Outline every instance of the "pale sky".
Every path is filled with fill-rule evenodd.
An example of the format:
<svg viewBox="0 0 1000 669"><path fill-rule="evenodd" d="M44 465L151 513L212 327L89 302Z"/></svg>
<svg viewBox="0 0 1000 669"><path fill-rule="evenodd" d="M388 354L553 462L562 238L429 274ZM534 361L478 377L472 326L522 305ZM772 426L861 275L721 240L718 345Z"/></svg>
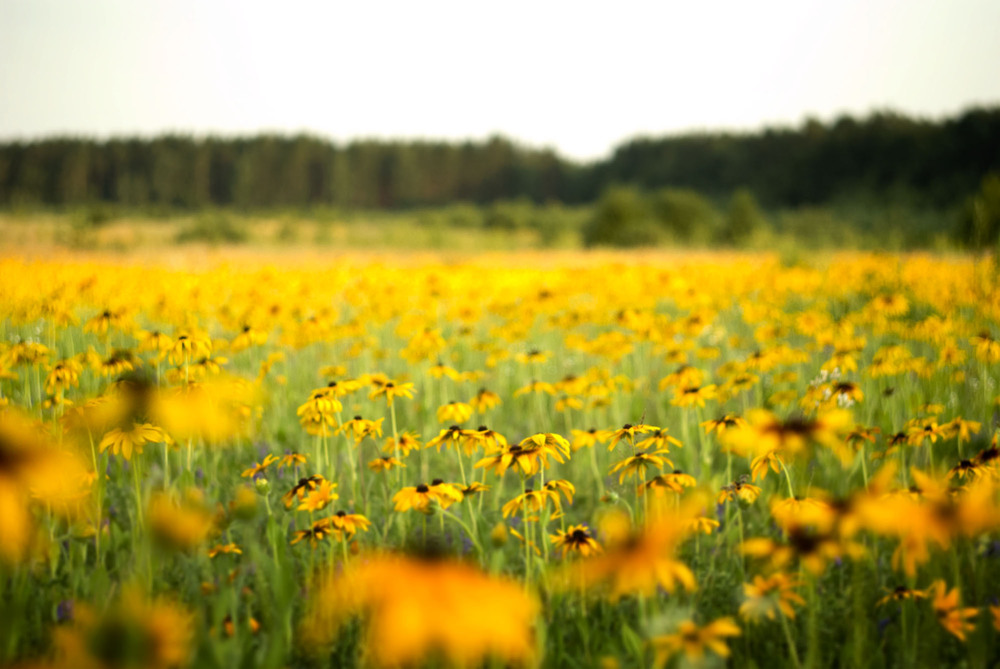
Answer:
<svg viewBox="0 0 1000 669"><path fill-rule="evenodd" d="M934 118L955 113L974 104L1000 104L1000 0L734 1L586 2L434 2L427 0L400 2L229 2L201 0L0 0L0 139L29 139L55 134L103 137L177 132L224 135L303 131L340 141L361 137L396 138L481 139L497 132L532 146L550 146L573 158L599 158L627 137L698 129L752 129L767 124L799 124L808 114L827 121L844 112L859 114L885 108Z"/></svg>

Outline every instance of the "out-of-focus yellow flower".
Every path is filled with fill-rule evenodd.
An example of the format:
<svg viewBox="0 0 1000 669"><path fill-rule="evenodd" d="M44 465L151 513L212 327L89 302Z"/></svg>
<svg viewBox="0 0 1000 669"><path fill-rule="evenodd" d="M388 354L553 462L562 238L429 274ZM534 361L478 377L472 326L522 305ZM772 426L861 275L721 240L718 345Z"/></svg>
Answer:
<svg viewBox="0 0 1000 669"><path fill-rule="evenodd" d="M321 579L303 617L301 639L306 648L319 648L333 642L343 624L355 616L363 619L363 661L372 666L393 667L417 664L432 656L438 656L449 665L461 667L478 666L491 658L510 664L529 664L536 650L532 628L539 606L520 584L484 574L472 567L458 562L408 558L403 556L386 554L352 560L341 573L331 573ZM433 602L438 611L447 611L448 615L427 615L427 602Z"/></svg>
<svg viewBox="0 0 1000 669"><path fill-rule="evenodd" d="M655 652L654 666L663 667L670 659L682 652L688 660L697 663L704 659L705 651L709 650L722 658L727 658L731 655L725 639L741 635L741 631L732 618L724 617L700 627L691 620L684 620L678 626L676 632L652 638L650 642Z"/></svg>
<svg viewBox="0 0 1000 669"><path fill-rule="evenodd" d="M150 669L173 669L190 664L195 632L195 620L193 615L179 605L166 599L149 599L134 587L128 587L119 601L109 608L101 607L101 613L84 604L76 606L70 625L57 627L54 631L55 661L57 667L73 667L83 669L105 669L109 667L144 667Z"/></svg>
<svg viewBox="0 0 1000 669"><path fill-rule="evenodd" d="M216 532L214 516L200 503L198 495L186 495L184 500L179 501L172 495L165 493L156 493L150 499L147 512L149 527L155 539L161 544L169 548L182 551L189 551L202 544Z"/></svg>

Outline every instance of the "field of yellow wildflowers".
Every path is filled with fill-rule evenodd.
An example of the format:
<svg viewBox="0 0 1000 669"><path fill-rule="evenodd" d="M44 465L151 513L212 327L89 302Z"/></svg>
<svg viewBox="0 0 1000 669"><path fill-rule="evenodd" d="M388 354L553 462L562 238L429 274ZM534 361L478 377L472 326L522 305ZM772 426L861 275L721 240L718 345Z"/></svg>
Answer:
<svg viewBox="0 0 1000 669"><path fill-rule="evenodd" d="M43 667L533 666L570 667L722 666L805 667L997 666L1000 657L1000 508L997 433L1000 279L992 261L968 257L842 255L790 267L767 255L519 254L466 258L282 257L145 266L118 259L0 260L0 665Z"/></svg>

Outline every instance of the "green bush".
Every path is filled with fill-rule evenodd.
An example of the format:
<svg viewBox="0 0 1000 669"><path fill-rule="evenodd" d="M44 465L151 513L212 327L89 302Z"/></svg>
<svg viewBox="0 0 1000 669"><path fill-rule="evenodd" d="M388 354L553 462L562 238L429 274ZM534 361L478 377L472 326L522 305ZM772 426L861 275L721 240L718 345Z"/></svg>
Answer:
<svg viewBox="0 0 1000 669"><path fill-rule="evenodd" d="M978 193L968 199L962 211L958 228L958 235L962 243L972 249L990 249L1000 244L1000 174L990 173L983 178Z"/></svg>
<svg viewBox="0 0 1000 669"><path fill-rule="evenodd" d="M486 210L483 223L487 229L508 230L516 230L529 228L533 207L530 201L524 200L514 200L512 201L500 201L490 204Z"/></svg>
<svg viewBox="0 0 1000 669"><path fill-rule="evenodd" d="M697 192L689 189L667 189L657 190L650 198L650 208L655 221L675 240L681 242L710 243L718 239L722 226L722 218L709 201Z"/></svg>
<svg viewBox="0 0 1000 669"><path fill-rule="evenodd" d="M201 242L213 244L238 244L246 242L250 237L245 225L241 225L228 216L220 212L205 213L198 217L190 224L179 231L175 239L178 243Z"/></svg>
<svg viewBox="0 0 1000 669"><path fill-rule="evenodd" d="M721 236L721 241L738 246L744 246L759 235L761 231L770 228L769 224L761 211L753 194L749 189L742 188L735 191L730 201Z"/></svg>
<svg viewBox="0 0 1000 669"><path fill-rule="evenodd" d="M646 199L637 189L629 187L613 187L605 192L595 206L593 214L584 227L583 242L587 247L600 246L632 247L654 245L663 241L663 232L651 215Z"/></svg>

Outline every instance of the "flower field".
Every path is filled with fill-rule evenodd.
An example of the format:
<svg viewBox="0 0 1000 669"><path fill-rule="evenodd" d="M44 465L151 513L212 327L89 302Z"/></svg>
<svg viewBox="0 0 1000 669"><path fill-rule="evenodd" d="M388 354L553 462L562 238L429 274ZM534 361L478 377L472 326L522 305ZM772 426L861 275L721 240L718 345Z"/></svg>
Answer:
<svg viewBox="0 0 1000 669"><path fill-rule="evenodd" d="M996 666L1000 659L1000 413L1000 274L989 258L844 254L793 266L766 255L520 254L462 258L251 257L145 266L118 259L0 260L0 666L61 667L309 666L556 667L737 666L782 667Z"/></svg>

